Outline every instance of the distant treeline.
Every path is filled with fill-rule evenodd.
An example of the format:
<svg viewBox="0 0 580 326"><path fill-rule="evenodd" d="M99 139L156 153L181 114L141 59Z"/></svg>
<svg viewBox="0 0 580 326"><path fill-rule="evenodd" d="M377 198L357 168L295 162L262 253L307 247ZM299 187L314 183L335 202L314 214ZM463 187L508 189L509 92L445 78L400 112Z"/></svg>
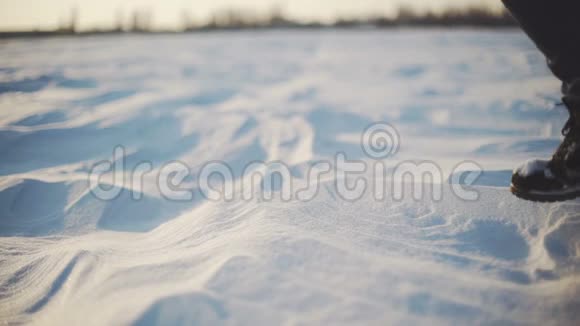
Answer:
<svg viewBox="0 0 580 326"><path fill-rule="evenodd" d="M401 8L395 17L380 16L351 19L339 19L333 23L307 22L302 22L290 19L278 11L273 11L269 16L262 18L249 12L232 10L224 11L215 14L210 22L206 24L198 25L191 21L185 21L185 31L227 29L294 28L349 28L372 27L380 28L399 27L509 27L518 25L512 16L505 10L498 13L485 8L451 9L440 14L430 13L420 13L408 8Z"/></svg>
<svg viewBox="0 0 580 326"><path fill-rule="evenodd" d="M24 37L72 35L116 34L129 33L177 33L226 30L295 29L312 29L335 28L345 29L366 28L423 27L483 27L488 28L517 26L516 22L507 11L493 12L488 9L475 7L461 10L457 9L450 9L440 14L430 13L421 13L408 8L401 8L394 17L380 16L346 19L339 19L332 23L312 22L305 22L289 18L281 10L272 10L268 15L261 15L247 10L223 10L215 13L208 22L198 23L192 19L188 12L183 12L181 22L181 28L175 30L159 29L154 26L153 12L148 10L137 10L133 13L129 22L124 21L122 15L118 15L115 27L79 31L77 27L78 10L73 9L70 20L62 23L60 27L53 30L42 30L0 32L0 37Z"/></svg>

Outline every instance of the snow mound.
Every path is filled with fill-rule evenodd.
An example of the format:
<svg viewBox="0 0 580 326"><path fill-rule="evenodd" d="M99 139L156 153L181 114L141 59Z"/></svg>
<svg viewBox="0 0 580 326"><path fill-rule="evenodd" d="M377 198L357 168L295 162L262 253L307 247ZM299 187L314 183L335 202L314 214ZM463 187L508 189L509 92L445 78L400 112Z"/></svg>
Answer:
<svg viewBox="0 0 580 326"><path fill-rule="evenodd" d="M343 202L329 185L314 201L303 203L278 201L260 202L205 203L161 225L145 235L137 233L99 232L67 238L1 238L0 247L6 253L1 285L3 314L24 322L31 316L39 323L58 324L78 324L92 316L89 324L125 323L148 324L241 323L273 324L296 319L318 324L332 324L344 322L445 323L450 320L461 323L534 323L553 320L555 310L559 323L572 323L578 316L578 262L580 258L579 207L577 203L554 205L521 203L504 189L479 188L480 201L464 202L446 189L443 201L424 200L418 203L410 195L403 200Z"/></svg>

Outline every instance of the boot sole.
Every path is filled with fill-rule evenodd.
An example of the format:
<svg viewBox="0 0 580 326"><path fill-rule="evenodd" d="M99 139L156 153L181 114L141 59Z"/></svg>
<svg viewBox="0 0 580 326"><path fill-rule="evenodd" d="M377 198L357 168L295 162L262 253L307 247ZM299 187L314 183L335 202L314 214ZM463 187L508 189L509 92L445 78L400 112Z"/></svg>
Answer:
<svg viewBox="0 0 580 326"><path fill-rule="evenodd" d="M575 199L580 197L580 186L565 191L555 192L545 192L529 190L525 190L517 187L512 184L510 188L511 193L517 197L526 200L536 202L544 202L549 203L566 201Z"/></svg>

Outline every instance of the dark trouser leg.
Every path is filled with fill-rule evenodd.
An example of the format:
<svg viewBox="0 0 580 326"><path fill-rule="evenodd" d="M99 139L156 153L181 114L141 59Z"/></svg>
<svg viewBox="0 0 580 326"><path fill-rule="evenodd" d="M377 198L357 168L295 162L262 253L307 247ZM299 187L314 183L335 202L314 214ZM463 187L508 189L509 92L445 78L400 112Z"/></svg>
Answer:
<svg viewBox="0 0 580 326"><path fill-rule="evenodd" d="M548 64L553 73L563 82L563 91L565 96L576 97L580 98L580 1L574 0L502 0L504 4L518 21L526 33L534 42L547 58Z"/></svg>

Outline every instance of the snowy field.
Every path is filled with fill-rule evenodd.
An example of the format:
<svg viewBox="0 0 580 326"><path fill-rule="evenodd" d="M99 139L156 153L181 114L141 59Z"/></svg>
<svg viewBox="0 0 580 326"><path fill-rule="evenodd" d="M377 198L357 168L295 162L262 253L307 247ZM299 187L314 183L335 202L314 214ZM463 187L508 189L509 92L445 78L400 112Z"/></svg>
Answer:
<svg viewBox="0 0 580 326"><path fill-rule="evenodd" d="M0 40L0 324L77 325L259 325L414 324L573 325L580 319L580 201L542 205L518 200L508 192L511 168L530 157L548 157L560 141L560 129L567 116L565 110L557 107L559 85L546 70L543 59L524 35L516 31L401 30L397 31L241 32L167 36L136 36ZM243 188L249 179L244 169L253 161L278 162L289 168L291 176L265 190ZM391 124L391 156L377 158L365 152L365 129L378 121ZM432 184L417 183L392 173L378 174L371 171L375 165L393 172L404 163L428 163L442 171ZM316 180L308 177L320 161L334 164L338 153L369 168L360 174L326 173ZM230 170L233 178L224 181L213 175L208 185L225 198L205 198L200 175L208 162L218 162ZM352 201L344 199L339 182L375 184L377 180L385 183L384 198L377 200L374 191L366 191ZM290 180L293 185L316 186L312 198L281 198ZM113 160L122 169L121 178L106 170L96 179L94 167ZM188 166L189 172L179 183L165 168L172 163ZM148 161L153 169L135 179L134 167ZM474 181L457 171L476 171L480 166L485 171ZM458 188L477 196L468 200L455 193ZM264 164L252 170L271 174L273 168ZM117 196L100 198L94 187ZM416 187L425 191L416 199Z"/></svg>

